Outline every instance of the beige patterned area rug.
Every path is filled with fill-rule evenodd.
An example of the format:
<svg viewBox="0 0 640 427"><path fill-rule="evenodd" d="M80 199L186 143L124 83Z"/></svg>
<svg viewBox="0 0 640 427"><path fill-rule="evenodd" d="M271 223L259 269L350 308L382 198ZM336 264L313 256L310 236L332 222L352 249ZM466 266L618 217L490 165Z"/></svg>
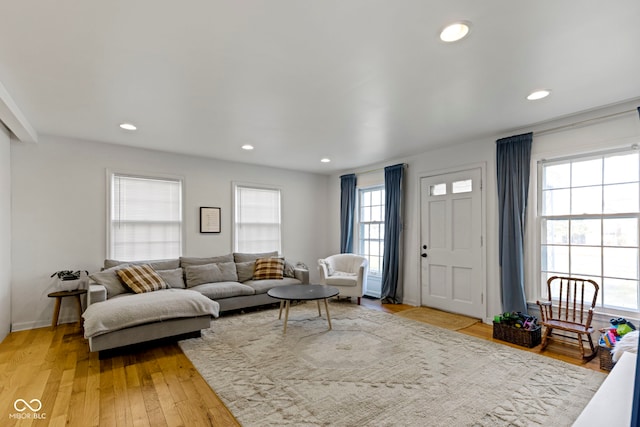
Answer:
<svg viewBox="0 0 640 427"><path fill-rule="evenodd" d="M351 304L330 303L333 330L328 331L326 319L319 318L315 302L292 306L286 336L276 309L220 317L198 338L181 341L179 346L243 426L544 426L569 426L577 417L605 378L604 374L524 351Z"/></svg>

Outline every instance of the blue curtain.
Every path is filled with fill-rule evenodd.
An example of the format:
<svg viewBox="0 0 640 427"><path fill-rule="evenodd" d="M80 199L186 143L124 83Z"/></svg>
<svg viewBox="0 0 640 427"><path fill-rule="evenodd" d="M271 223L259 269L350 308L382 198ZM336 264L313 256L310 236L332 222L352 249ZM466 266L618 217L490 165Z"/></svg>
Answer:
<svg viewBox="0 0 640 427"><path fill-rule="evenodd" d="M341 181L341 206L340 221L341 229L340 252L343 253L353 253L353 238L354 214L356 202L356 187L357 179L355 174L348 174L340 177Z"/></svg>
<svg viewBox="0 0 640 427"><path fill-rule="evenodd" d="M503 311L518 311L526 314L527 308L524 287L524 246L525 220L529 181L532 138L532 133L525 134L497 140L497 179L499 211L499 260L501 280L502 304Z"/></svg>
<svg viewBox="0 0 640 427"><path fill-rule="evenodd" d="M636 359L635 381L634 385L633 400L631 423L631 427L640 427L640 353ZM638 344L640 349L640 336ZM640 115L640 107L638 107L638 111Z"/></svg>
<svg viewBox="0 0 640 427"><path fill-rule="evenodd" d="M401 283L402 272L401 268L402 262L402 241L403 219L403 186L404 164L385 167L385 222L384 245L381 298L384 302L397 303L402 303L402 288L397 286Z"/></svg>

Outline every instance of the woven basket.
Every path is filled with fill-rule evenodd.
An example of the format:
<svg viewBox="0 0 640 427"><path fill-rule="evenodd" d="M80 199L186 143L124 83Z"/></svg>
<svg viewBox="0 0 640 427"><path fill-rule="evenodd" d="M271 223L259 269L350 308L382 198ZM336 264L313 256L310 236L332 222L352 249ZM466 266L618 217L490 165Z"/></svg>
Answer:
<svg viewBox="0 0 640 427"><path fill-rule="evenodd" d="M604 346L599 346L599 351L600 369L604 370L611 371L615 363L612 358L611 348Z"/></svg>
<svg viewBox="0 0 640 427"><path fill-rule="evenodd" d="M511 326L497 322L493 322L493 338L530 348L537 346L541 343L541 327L539 326L532 330L528 330Z"/></svg>

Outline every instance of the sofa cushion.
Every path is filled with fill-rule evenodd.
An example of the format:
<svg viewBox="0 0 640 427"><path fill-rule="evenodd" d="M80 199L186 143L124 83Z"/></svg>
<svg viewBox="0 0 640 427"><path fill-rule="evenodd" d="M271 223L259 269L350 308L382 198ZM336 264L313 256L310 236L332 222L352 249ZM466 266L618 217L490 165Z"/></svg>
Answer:
<svg viewBox="0 0 640 427"><path fill-rule="evenodd" d="M251 287L234 281L232 282L227 282L207 283L195 286L189 289L191 290L199 292L203 295L214 300L219 299L237 296L254 295L256 291Z"/></svg>
<svg viewBox="0 0 640 427"><path fill-rule="evenodd" d="M245 282L252 279L254 271L255 265L255 261L248 261L246 262L236 262L236 269L239 282Z"/></svg>
<svg viewBox="0 0 640 427"><path fill-rule="evenodd" d="M233 253L233 258L236 263L252 261L255 261L260 258L265 258L278 257L278 251L272 251L274 252L256 253Z"/></svg>
<svg viewBox="0 0 640 427"><path fill-rule="evenodd" d="M210 264L215 263L220 263L233 262L234 258L232 254L226 254L228 255L221 256L201 258L195 257L180 257L180 266L184 268L184 267L189 266Z"/></svg>
<svg viewBox="0 0 640 427"><path fill-rule="evenodd" d="M217 263L187 266L184 268L186 280L186 286L189 288L205 283L224 282L233 282L238 280L235 263L231 262Z"/></svg>
<svg viewBox="0 0 640 427"><path fill-rule="evenodd" d="M337 271L331 276L326 278L326 285L347 286L351 286L355 287L357 284L358 278L357 274L353 273L348 273Z"/></svg>
<svg viewBox="0 0 640 427"><path fill-rule="evenodd" d="M133 265L117 270L117 274L127 287L128 287L134 292L139 294L142 293L151 292L163 289L168 289L169 287L159 274L148 264L143 264L141 265Z"/></svg>
<svg viewBox="0 0 640 427"><path fill-rule="evenodd" d="M278 279L283 279L284 263L284 258L260 258L256 260L256 263L253 276L253 280Z"/></svg>
<svg viewBox="0 0 640 427"><path fill-rule="evenodd" d="M155 270L171 288L184 288L186 287L183 276L183 268L175 268L177 269L163 270Z"/></svg>
<svg viewBox="0 0 640 427"><path fill-rule="evenodd" d="M90 274L89 277L98 284L104 286L107 292L107 300L117 295L131 292L123 283L117 274L117 270L128 266L131 264L122 264L117 266L109 268L100 272Z"/></svg>
<svg viewBox="0 0 640 427"><path fill-rule="evenodd" d="M264 280L250 280L242 284L249 286L254 289L256 294L261 294L265 293L270 289L279 286L301 284L301 283L298 279L286 277L282 279Z"/></svg>
<svg viewBox="0 0 640 427"><path fill-rule="evenodd" d="M108 259L104 260L104 268L107 269L125 264L130 265L148 264L156 270L168 270L178 268L180 263L179 259L156 260L136 261L123 261Z"/></svg>

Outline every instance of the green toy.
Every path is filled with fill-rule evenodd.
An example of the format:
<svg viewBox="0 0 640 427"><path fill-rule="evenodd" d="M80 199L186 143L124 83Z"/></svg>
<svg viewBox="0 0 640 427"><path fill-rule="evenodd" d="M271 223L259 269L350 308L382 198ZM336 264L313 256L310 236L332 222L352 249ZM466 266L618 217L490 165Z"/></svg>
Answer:
<svg viewBox="0 0 640 427"><path fill-rule="evenodd" d="M630 332L634 330L626 323L623 324L619 324L617 327L617 332L620 337L621 335L621 337Z"/></svg>

